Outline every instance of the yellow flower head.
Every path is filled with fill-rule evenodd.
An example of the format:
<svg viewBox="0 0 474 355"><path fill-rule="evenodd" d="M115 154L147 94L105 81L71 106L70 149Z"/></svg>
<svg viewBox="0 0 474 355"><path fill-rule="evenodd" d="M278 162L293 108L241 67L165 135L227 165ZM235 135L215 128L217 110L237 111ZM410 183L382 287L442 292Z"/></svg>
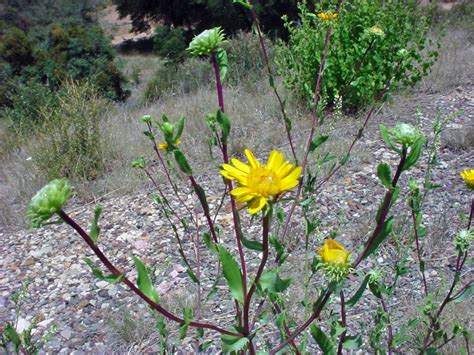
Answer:
<svg viewBox="0 0 474 355"><path fill-rule="evenodd" d="M169 147L167 143L165 142L166 143L162 143L158 145L158 148L161 150L168 150ZM181 143L180 139L176 139L174 143L174 145L179 145Z"/></svg>
<svg viewBox="0 0 474 355"><path fill-rule="evenodd" d="M347 265L348 259L351 252L347 250L341 245L332 239L327 239L324 244L322 248L318 248L317 250L321 257L322 262L339 266L343 266Z"/></svg>
<svg viewBox="0 0 474 355"><path fill-rule="evenodd" d="M385 34L383 30L379 27L374 25L374 26L371 27L370 30L371 33L382 36Z"/></svg>
<svg viewBox="0 0 474 355"><path fill-rule="evenodd" d="M222 167L221 174L226 178L237 182L239 186L232 190L231 193L236 199L237 203L247 203L249 213L256 214L267 205L268 200L275 200L283 193L293 188L298 185L302 169L286 161L283 154L275 150L272 151L265 166L262 166L249 149L245 149L245 154L248 160L248 165L236 159L231 160L232 165L226 163Z"/></svg>
<svg viewBox="0 0 474 355"><path fill-rule="evenodd" d="M474 190L474 169L470 170L464 170L464 171L460 173L460 175L463 179L465 183L468 187L469 188Z"/></svg>
<svg viewBox="0 0 474 355"><path fill-rule="evenodd" d="M337 13L327 12L322 12L317 14L317 16L321 19L325 21L334 20L338 15Z"/></svg>

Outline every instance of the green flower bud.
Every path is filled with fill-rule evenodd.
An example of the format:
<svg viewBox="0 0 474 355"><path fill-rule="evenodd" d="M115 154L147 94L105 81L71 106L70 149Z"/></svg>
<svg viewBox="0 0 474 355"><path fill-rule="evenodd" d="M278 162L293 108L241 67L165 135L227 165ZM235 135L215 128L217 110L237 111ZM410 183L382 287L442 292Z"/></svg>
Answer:
<svg viewBox="0 0 474 355"><path fill-rule="evenodd" d="M395 127L389 130L389 133L392 137L394 141L400 144L404 145L408 147L412 146L417 140L423 137L423 133L417 128L409 124L402 123L395 126Z"/></svg>
<svg viewBox="0 0 474 355"><path fill-rule="evenodd" d="M150 115L145 115L142 117L142 121L145 123L151 123L152 119L152 116Z"/></svg>
<svg viewBox="0 0 474 355"><path fill-rule="evenodd" d="M409 54L407 50L403 48L401 49L399 49L397 53L398 56L402 58L406 58L408 55Z"/></svg>
<svg viewBox="0 0 474 355"><path fill-rule="evenodd" d="M196 56L200 56L209 55L213 52L217 50L224 42L224 35L223 31L220 27L217 27L203 31L201 34L194 37L187 49L192 55Z"/></svg>
<svg viewBox="0 0 474 355"><path fill-rule="evenodd" d="M72 195L72 189L67 180L65 179L56 179L51 181L39 191L36 194L32 199L28 207L27 214L30 220L30 225L35 228L39 228L50 218L56 213L59 212Z"/></svg>
<svg viewBox="0 0 474 355"><path fill-rule="evenodd" d="M456 236L454 242L454 244L457 250L463 252L463 253L467 251L470 247L470 243L474 238L474 232L473 232L469 230L460 230Z"/></svg>
<svg viewBox="0 0 474 355"><path fill-rule="evenodd" d="M174 128L174 125L168 122L163 122L165 123L161 124L161 129L165 137L172 137Z"/></svg>
<svg viewBox="0 0 474 355"><path fill-rule="evenodd" d="M144 158L140 158L133 161L132 162L132 168L143 169L145 168L145 162Z"/></svg>

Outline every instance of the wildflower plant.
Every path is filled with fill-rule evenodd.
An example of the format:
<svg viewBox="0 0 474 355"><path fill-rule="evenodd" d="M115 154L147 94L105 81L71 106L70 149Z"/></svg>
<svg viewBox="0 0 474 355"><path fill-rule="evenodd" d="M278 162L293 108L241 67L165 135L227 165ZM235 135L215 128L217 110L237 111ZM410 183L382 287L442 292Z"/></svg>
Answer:
<svg viewBox="0 0 474 355"><path fill-rule="evenodd" d="M258 20L250 0L233 1L250 13L259 39L272 90L278 102L290 153L286 155L278 149L272 149L265 164L258 159L262 154L245 148L246 163L228 154L228 146L232 136L232 119L226 111L223 89L224 74L232 68L221 45L226 35L218 28L205 31L192 41L189 48L191 55L207 57L214 71L217 97L216 104L203 119L207 122L211 154L221 156L214 173L221 186L222 196L218 205L210 205L206 191L187 156L184 139L186 118L170 118L164 113L160 119L147 115L142 118L150 144L165 181L154 174L155 165L141 157L132 164L149 178L156 190L152 197L171 227L178 251L189 277L189 293L193 293L195 301L178 315L163 303L155 287L157 281L141 259L133 255L138 278L134 280L108 258L101 247L99 222L102 210L97 208L88 233L66 212L66 203L71 195L63 180L49 185L33 200L28 213L33 226L39 227L55 214L77 232L97 257L101 267L89 259L84 260L96 277L114 284L121 283L148 305L156 320L163 354L174 347L171 334L177 326L176 338L183 339L195 328L196 351L203 351L212 346L221 348L224 353L309 353L319 349L329 355L359 349L392 354L407 351L406 343L410 340L420 353L433 353L458 336L463 336L468 350L470 337L467 331L457 323L449 330L441 320L447 304L469 297L473 289L472 281L465 282L461 272L466 262L472 237L471 225L474 207L471 202L467 227L458 232L453 246L457 253L457 262L451 286L441 301L436 298L436 285L430 285L425 274L422 238L429 233L423 222L423 210L426 195L437 187L430 181L439 147L437 141L445 123L436 123L433 140L417 127L403 122L390 127L380 126L380 135L387 148L398 155L396 165L380 162L375 171L383 191L367 236L356 240L354 246L342 241L335 228L330 238L323 238L320 232L322 215L318 213L317 195L330 180L344 169L357 143L393 84L392 79L404 71L396 60L392 61L391 73L375 91L371 105L346 152L340 160L322 158L323 163L332 162L324 173L312 160L330 137L321 133L320 124L331 117L331 111L320 110L326 95L322 83L332 59L331 44L332 34L343 28L338 25L347 15L343 0L323 16L308 16L314 21L324 21L324 40L318 58L312 97L311 127L306 138L300 142L293 136L292 123L277 85ZM396 223L392 208L401 205L404 197L413 232L389 269L372 269L368 266L393 234ZM400 281L409 274L412 268L418 269L422 294L418 302L420 315L405 322L395 318L393 298ZM347 319L361 301L372 302L374 320L372 328L356 327ZM205 304L217 294L231 301L233 315L230 323L212 313ZM420 161L424 151L429 151L424 184L411 179L406 193L400 183ZM295 266L287 261L303 249L305 257L296 256L303 272L290 277ZM232 218L230 224L219 223L218 217L226 204ZM368 34L384 40L379 27L371 27ZM192 204L183 196L182 185L195 196ZM303 299L292 293L294 284L303 286ZM203 272L203 259L215 265L214 269ZM415 345L415 328L424 333L423 339ZM220 342L213 336L205 337L204 332L219 333ZM469 188L470 175L463 172L462 177ZM410 262L408 256L412 252L417 256L415 264ZM193 244L192 251L186 250L185 238ZM290 300L297 301L296 309L289 306ZM202 215L206 225L201 224L198 214ZM225 281L226 289L222 291L221 282ZM255 224L260 232L254 236ZM311 15L303 9L303 16ZM173 208L175 202L182 208Z"/></svg>

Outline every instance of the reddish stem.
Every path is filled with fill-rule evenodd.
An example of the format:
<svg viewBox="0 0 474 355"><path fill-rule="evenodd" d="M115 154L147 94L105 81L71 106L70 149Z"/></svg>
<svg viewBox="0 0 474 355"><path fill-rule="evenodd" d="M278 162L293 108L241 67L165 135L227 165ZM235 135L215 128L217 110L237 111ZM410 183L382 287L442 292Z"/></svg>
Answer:
<svg viewBox="0 0 474 355"><path fill-rule="evenodd" d="M283 321L283 324L286 335L289 337L291 336L291 332L288 326L286 321ZM290 344L293 348L296 354L299 355L300 353L296 344L294 340L292 340L291 339ZM273 306L278 314L281 314L281 309L277 302L275 302L274 301Z"/></svg>
<svg viewBox="0 0 474 355"><path fill-rule="evenodd" d="M344 292L340 290L340 296L341 316L341 324L342 328L347 326L346 315L345 303ZM344 330L340 337L339 342L337 354L340 355L342 354L343 344L345 340L347 332L347 330Z"/></svg>
<svg viewBox="0 0 474 355"><path fill-rule="evenodd" d="M268 55L259 23L258 19L252 5L251 0L248 0L253 21L259 38L260 46L261 47L265 64L268 74L272 89L279 103L280 109L282 113L285 125L285 129L292 153L294 159L297 165L298 163L296 152L291 134L291 129L288 123L290 121L286 113L285 105L274 83L274 76L271 67Z"/></svg>
<svg viewBox="0 0 474 355"><path fill-rule="evenodd" d="M211 61L213 65L214 69L217 91L218 100L218 104L222 112L225 112L224 103L223 93L223 89L221 80L220 75L219 68L217 60L216 55L215 53L212 53L211 57Z"/></svg>
<svg viewBox="0 0 474 355"><path fill-rule="evenodd" d="M204 214L208 223L209 228L213 239L215 243L219 243L212 218L210 212L206 198L202 190L202 188L196 181L192 175L191 176L190 174L189 179L198 198L203 209Z"/></svg>
<svg viewBox="0 0 474 355"><path fill-rule="evenodd" d="M319 304L317 308L304 324L297 328L291 335L291 336L282 343L276 347L272 349L269 353L269 355L273 355L284 348L286 346L293 340L310 325L317 318L318 318L322 310L329 299L333 291L326 291L325 296Z"/></svg>
<svg viewBox="0 0 474 355"><path fill-rule="evenodd" d="M250 327L249 312L250 314L250 303L253 295L255 291L260 278L264 270L266 263L268 259L269 249L269 220L269 214L263 217L262 226L263 230L262 233L263 237L262 239L263 253L261 261L254 280L244 301L243 311L244 325L244 331L245 337L249 335L251 330Z"/></svg>
<svg viewBox="0 0 474 355"><path fill-rule="evenodd" d="M382 206L379 219L373 233L367 242L365 247L362 253L360 253L356 260L353 264L353 268L356 268L361 261L362 261L377 238L381 232L386 220L386 218L390 210L393 194L396 186L403 170L403 167L405 163L407 154L407 150L406 146L403 146L401 158L397 168L397 170L392 180L392 189L386 192L384 200Z"/></svg>
<svg viewBox="0 0 474 355"><path fill-rule="evenodd" d="M425 296L428 296L428 291L427 282L426 280L424 268L421 270L422 261L420 247L419 242L418 227L417 229L416 217L414 209L412 207L412 219L413 221L415 238L418 261L420 266L420 270L422 274L422 278Z"/></svg>
<svg viewBox="0 0 474 355"><path fill-rule="evenodd" d="M123 277L123 283L127 285L129 289L145 301L152 308L167 318L178 323L183 324L184 320L178 317L150 299L132 282L110 262L97 245L96 246L90 237L77 223L62 210L59 210L58 215L80 235L89 247L95 254L106 268L116 277L121 276ZM217 326L211 324L198 322L190 322L189 325L195 327L209 329L217 331L221 333L241 338L242 334L231 332Z"/></svg>
<svg viewBox="0 0 474 355"><path fill-rule="evenodd" d="M383 309L387 317L388 337L387 342L388 350L388 354L391 355L393 354L392 346L393 340L393 331L388 308L386 305L384 300L382 294L380 294L380 301Z"/></svg>

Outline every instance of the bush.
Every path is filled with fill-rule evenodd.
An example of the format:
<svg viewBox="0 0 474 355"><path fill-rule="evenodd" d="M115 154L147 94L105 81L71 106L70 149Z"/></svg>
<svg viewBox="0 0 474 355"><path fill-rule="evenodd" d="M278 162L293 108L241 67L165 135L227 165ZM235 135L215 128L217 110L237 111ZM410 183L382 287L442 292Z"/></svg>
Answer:
<svg viewBox="0 0 474 355"><path fill-rule="evenodd" d="M193 92L200 88L209 86L214 81L211 65L209 61L195 58L187 58L183 63L171 65L171 66L166 65L159 68L147 85L142 96L142 102L148 103L158 99L166 95L173 95L179 93L188 93ZM241 84L245 82L254 82L259 80L265 75L264 71L265 69L260 48L259 40L256 35L241 32L233 38L226 42L225 47L230 65L228 73L225 82L232 85Z"/></svg>
<svg viewBox="0 0 474 355"><path fill-rule="evenodd" d="M143 103L147 103L152 102L164 96L177 94L194 92L199 88L209 86L212 76L210 65L207 61L193 58L190 58L181 64L169 65L161 66L155 73L152 78L147 84L145 88L141 99Z"/></svg>
<svg viewBox="0 0 474 355"><path fill-rule="evenodd" d="M29 131L41 122L42 116L40 111L45 108L53 109L57 102L54 92L46 85L34 81L27 84L20 84L15 90L15 94L11 96L11 107L6 108L1 116L7 120L12 130L18 133L23 133Z"/></svg>
<svg viewBox="0 0 474 355"><path fill-rule="evenodd" d="M39 112L42 123L36 138L39 144L33 156L33 160L41 172L50 179L61 177L68 177L72 179L83 178L90 180L97 178L103 171L105 166L104 155L104 145L100 130L101 117L108 108L107 101L100 97L96 88L88 83L79 84L68 80L57 94L57 103L54 109L45 105L39 108Z"/></svg>
<svg viewBox="0 0 474 355"><path fill-rule="evenodd" d="M181 28L171 28L167 26L158 26L155 31L155 34L153 38L154 48L157 54L172 63L179 63L183 61L186 57L187 53L186 52L187 44L185 31Z"/></svg>
<svg viewBox="0 0 474 355"><path fill-rule="evenodd" d="M437 51L427 51L424 57L420 54L426 47L430 21L427 17L422 16L414 1L403 2L395 1L376 1L361 0L354 2L345 2L337 18L333 20L324 20L309 11L305 1L300 4L300 23L285 22L290 33L288 45L280 44L276 51L276 60L285 85L290 90L308 101L312 99L327 26L332 25L331 45L328 51L321 93L324 98L323 102L332 103L338 96L356 73L357 79L351 82L344 96L343 105L346 109L360 108L370 103L373 97L386 85L388 80L393 80L394 86L411 86L427 74L437 56ZM380 28L384 33L374 33L374 26ZM320 5L317 12L328 11ZM399 71L395 74L395 69L400 61Z"/></svg>

